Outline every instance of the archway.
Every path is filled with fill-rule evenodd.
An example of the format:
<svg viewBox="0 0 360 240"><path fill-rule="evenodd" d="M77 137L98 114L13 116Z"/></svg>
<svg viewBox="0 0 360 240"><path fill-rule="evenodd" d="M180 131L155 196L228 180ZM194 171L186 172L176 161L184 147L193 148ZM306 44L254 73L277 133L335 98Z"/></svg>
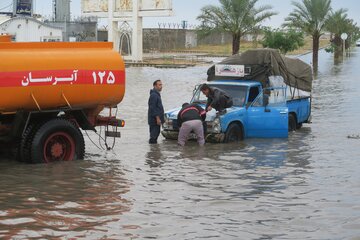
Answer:
<svg viewBox="0 0 360 240"><path fill-rule="evenodd" d="M120 34L119 45L119 50L121 55L124 56L131 56L132 54L132 29L128 22L124 21L126 22L123 22L119 29Z"/></svg>

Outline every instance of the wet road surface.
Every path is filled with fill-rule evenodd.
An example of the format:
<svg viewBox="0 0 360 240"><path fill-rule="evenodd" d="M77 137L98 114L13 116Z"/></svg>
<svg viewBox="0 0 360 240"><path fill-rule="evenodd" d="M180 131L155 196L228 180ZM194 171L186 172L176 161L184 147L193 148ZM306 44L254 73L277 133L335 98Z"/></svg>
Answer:
<svg viewBox="0 0 360 240"><path fill-rule="evenodd" d="M360 134L360 48L355 48L344 62L335 64L330 54L320 53L319 74L313 84L313 123L290 135L288 139L252 139L236 144L209 144L199 149L194 141L181 150L174 141L161 140L159 145L148 146L147 105L149 91L153 81L159 78L163 80L164 86L162 97L166 109L173 108L190 99L194 85L203 82L206 78L207 65L184 69L127 68L127 87L125 99L120 105L118 116L126 119L126 126L122 131L122 137L112 151L101 151L86 138L86 159L82 161L44 165L26 165L4 158L0 162L0 238L7 239L226 239L360 239L360 193L359 154L360 140L346 138L350 134ZM94 142L98 144L96 135L89 133ZM309 61L312 56L303 56L304 61Z"/></svg>

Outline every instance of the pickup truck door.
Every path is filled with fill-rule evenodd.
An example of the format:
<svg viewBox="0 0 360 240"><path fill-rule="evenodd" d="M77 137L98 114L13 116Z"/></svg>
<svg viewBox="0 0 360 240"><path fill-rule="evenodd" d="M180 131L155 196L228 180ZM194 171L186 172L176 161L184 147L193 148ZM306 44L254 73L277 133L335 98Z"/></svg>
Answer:
<svg viewBox="0 0 360 240"><path fill-rule="evenodd" d="M288 109L286 105L286 88L268 88L263 91L247 109L247 129L246 133L247 137L275 138L279 138L288 137Z"/></svg>

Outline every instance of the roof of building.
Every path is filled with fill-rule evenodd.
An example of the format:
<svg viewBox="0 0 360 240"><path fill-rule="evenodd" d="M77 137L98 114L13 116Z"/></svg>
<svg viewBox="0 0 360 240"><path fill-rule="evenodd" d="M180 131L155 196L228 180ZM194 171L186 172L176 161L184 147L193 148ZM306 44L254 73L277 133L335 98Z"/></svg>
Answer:
<svg viewBox="0 0 360 240"><path fill-rule="evenodd" d="M11 18L10 17L2 19L0 16L0 26L5 23L14 21L19 20L27 20L40 24L42 26L43 26L56 29L63 29L60 27L54 26L38 20L36 18L23 16L19 16Z"/></svg>

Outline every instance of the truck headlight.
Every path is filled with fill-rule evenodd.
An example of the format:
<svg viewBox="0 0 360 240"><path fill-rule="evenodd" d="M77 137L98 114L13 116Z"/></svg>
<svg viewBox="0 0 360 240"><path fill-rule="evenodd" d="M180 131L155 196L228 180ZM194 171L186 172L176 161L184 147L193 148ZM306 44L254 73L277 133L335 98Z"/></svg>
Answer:
<svg viewBox="0 0 360 240"><path fill-rule="evenodd" d="M221 131L221 127L220 120L219 118L215 118L213 122L213 126L212 129L214 133L220 133Z"/></svg>
<svg viewBox="0 0 360 240"><path fill-rule="evenodd" d="M173 130L173 120L168 118L167 114L166 113L164 117L164 121L163 128L166 130Z"/></svg>

